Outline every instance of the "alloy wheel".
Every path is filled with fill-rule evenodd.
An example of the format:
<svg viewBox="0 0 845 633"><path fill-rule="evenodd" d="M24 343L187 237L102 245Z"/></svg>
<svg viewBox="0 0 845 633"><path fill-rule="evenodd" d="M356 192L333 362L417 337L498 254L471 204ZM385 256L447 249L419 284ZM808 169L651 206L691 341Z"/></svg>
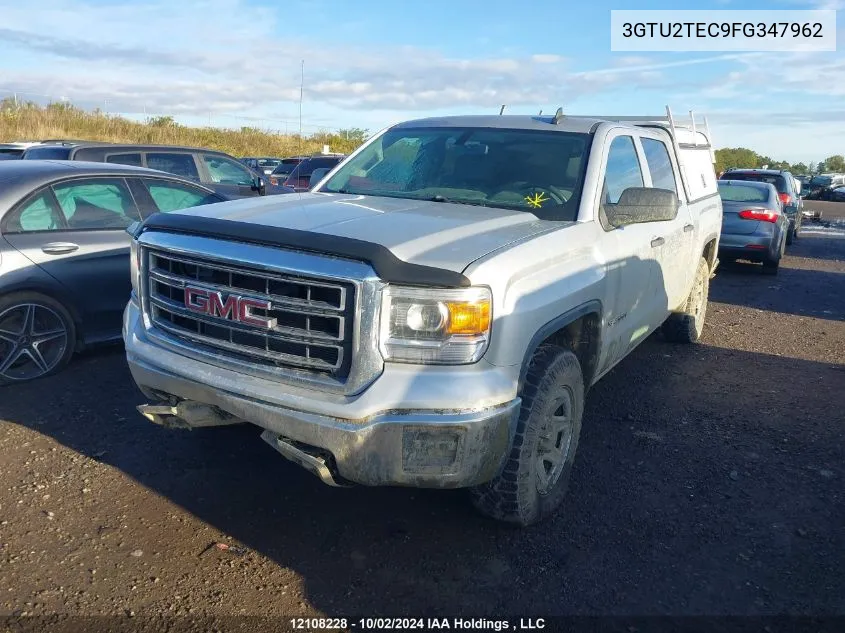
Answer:
<svg viewBox="0 0 845 633"><path fill-rule="evenodd" d="M12 306L0 314L0 378L12 381L24 381L40 377L52 371L61 361L65 354L68 343L68 333L64 320L55 310L42 304L30 303L23 303Z"/></svg>

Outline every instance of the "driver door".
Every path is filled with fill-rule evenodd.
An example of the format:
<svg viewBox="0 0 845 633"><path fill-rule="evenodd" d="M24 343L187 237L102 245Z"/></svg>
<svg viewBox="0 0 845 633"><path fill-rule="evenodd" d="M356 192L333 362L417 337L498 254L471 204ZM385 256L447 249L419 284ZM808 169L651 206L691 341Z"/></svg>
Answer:
<svg viewBox="0 0 845 633"><path fill-rule="evenodd" d="M653 330L653 316L665 298L659 294L663 283L658 285L659 269L651 242L653 227L646 223L637 222L614 228L608 223L605 208L617 203L623 191L630 187L644 187L645 173L642 157L634 138L628 130L610 131L605 143L603 176L600 193L595 209L596 217L604 230L600 238L600 248L605 261L607 284L604 318L608 344L604 347L599 364L601 374L608 370L644 339Z"/></svg>

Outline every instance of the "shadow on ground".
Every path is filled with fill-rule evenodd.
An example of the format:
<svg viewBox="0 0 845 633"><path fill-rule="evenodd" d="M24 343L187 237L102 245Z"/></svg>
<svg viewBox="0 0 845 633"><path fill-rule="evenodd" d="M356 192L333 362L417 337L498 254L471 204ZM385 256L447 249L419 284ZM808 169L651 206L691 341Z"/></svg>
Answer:
<svg viewBox="0 0 845 633"><path fill-rule="evenodd" d="M143 399L133 386L120 350L86 355L67 372L46 380L1 391L0 416L123 471L134 480L302 577L310 605L328 614L491 613L547 616L568 613L620 614L819 613L844 611L845 519L840 469L845 460L845 418L834 413L845 411L845 370L840 366L730 350L708 345L677 347L654 335L591 391L570 494L558 518L525 531L502 527L474 514L462 493L397 489L332 489L288 462L260 440L257 428L246 426L200 431L168 431L149 424L133 410ZM819 475L820 468L838 473L832 481Z"/></svg>

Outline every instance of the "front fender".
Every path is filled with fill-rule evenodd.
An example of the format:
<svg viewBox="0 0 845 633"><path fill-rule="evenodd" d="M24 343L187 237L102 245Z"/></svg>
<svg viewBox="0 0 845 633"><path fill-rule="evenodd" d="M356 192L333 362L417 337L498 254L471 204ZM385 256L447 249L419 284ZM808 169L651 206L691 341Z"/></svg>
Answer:
<svg viewBox="0 0 845 633"><path fill-rule="evenodd" d="M465 273L474 284L489 285L493 292L493 322L490 348L485 357L492 364L500 366L521 365L539 333L547 330L555 323L563 325L562 319L571 317L569 322L585 314L585 306L602 316L601 308L606 294L606 264L598 248L597 226L592 222L566 225L557 231L542 235L472 265Z"/></svg>

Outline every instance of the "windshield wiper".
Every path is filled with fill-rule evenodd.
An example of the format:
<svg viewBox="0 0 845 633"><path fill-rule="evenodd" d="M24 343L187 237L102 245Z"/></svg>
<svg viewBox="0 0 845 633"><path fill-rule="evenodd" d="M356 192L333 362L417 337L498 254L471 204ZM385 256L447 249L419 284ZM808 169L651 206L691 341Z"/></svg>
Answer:
<svg viewBox="0 0 845 633"><path fill-rule="evenodd" d="M465 200L459 200L448 198L439 194L428 198L429 201L436 202L458 204L474 206L480 206L484 207L487 206L483 201Z"/></svg>

